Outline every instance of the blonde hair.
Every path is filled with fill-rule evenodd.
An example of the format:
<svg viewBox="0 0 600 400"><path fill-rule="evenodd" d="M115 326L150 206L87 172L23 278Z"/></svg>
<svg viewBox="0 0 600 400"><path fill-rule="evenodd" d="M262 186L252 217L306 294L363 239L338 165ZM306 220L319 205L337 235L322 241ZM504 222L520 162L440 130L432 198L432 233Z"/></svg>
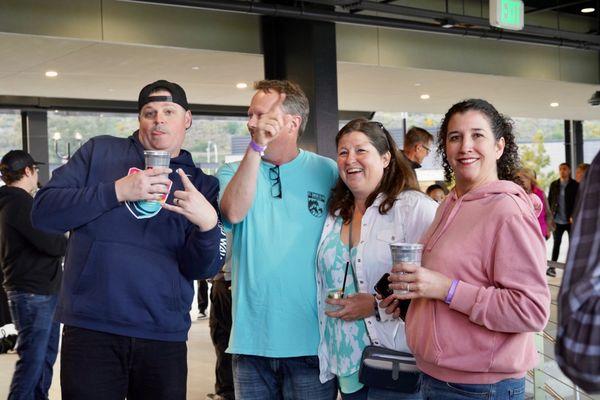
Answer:
<svg viewBox="0 0 600 400"><path fill-rule="evenodd" d="M539 186L536 179L536 175L535 171L529 168L522 167L524 168L520 168L517 172L517 174L521 174L528 178L530 180L532 188L532 190L534 186L538 187Z"/></svg>

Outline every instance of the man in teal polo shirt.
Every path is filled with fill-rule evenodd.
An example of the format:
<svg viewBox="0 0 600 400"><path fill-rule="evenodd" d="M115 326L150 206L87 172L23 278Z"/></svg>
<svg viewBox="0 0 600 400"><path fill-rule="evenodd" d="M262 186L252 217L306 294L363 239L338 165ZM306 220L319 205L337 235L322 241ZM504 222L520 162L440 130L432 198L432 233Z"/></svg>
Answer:
<svg viewBox="0 0 600 400"><path fill-rule="evenodd" d="M332 160L298 148L297 141L306 126L309 110L308 100L298 84L287 81L266 80L255 83L256 91L248 111L249 120L247 124L252 140L241 163L224 165L217 173L220 183L220 205L226 226L233 230L232 265L233 323L228 352L233 354L234 383L236 399L333 399L337 395L334 382L320 383L317 352L319 337L316 297L315 263L317 247L327 212L327 202L337 178L337 168Z"/></svg>

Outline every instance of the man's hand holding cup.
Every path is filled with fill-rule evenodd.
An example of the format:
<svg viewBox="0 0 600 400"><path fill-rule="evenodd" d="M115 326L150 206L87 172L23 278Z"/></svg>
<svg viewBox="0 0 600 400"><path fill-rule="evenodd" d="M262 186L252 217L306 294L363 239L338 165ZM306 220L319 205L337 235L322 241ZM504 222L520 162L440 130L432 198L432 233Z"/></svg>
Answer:
<svg viewBox="0 0 600 400"><path fill-rule="evenodd" d="M115 182L115 191L119 202L144 200L151 201L161 201L168 193L168 189L171 183L167 175L172 172L170 168L164 167L155 167L155 168L144 170L137 173L128 175L120 179Z"/></svg>

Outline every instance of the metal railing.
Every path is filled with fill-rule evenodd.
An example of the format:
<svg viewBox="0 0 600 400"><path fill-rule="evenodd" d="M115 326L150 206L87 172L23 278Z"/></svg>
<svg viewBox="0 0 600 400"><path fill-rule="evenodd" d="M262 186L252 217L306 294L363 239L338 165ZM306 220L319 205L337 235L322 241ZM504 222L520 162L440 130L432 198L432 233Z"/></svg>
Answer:
<svg viewBox="0 0 600 400"><path fill-rule="evenodd" d="M540 400L553 399L558 400L574 399L579 400L593 400L594 398L572 383L561 371L556 362L554 353L555 335L558 321L556 319L558 306L556 296L561 285L549 282L550 290L552 294L551 309L551 317L546 327L543 331L536 334L535 342L539 357L538 365L534 369L529 371L526 377L527 381L533 385L533 400ZM564 264L548 262L553 266L563 270Z"/></svg>

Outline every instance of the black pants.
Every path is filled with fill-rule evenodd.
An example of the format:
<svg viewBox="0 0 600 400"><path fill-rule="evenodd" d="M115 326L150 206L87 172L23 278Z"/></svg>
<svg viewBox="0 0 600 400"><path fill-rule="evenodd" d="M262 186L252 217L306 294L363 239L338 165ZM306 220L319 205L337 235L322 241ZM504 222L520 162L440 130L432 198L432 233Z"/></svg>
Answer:
<svg viewBox="0 0 600 400"><path fill-rule="evenodd" d="M207 308L208 308L208 284L206 280L198 280L198 296L197 294L198 308L200 313L205 313Z"/></svg>
<svg viewBox="0 0 600 400"><path fill-rule="evenodd" d="M63 400L121 400L126 398L130 400L186 400L187 366L187 347L185 342L169 342L128 337L68 326L64 326L61 354L61 387Z"/></svg>
<svg viewBox="0 0 600 400"><path fill-rule="evenodd" d="M231 308L231 299L230 282L221 279L213 281L210 295L212 306L211 306L209 322L211 338L214 346L217 359L215 369L216 380L215 385L215 393L229 400L235 399L232 369L232 359L231 355L225 352L228 345L232 323Z"/></svg>
<svg viewBox="0 0 600 400"><path fill-rule="evenodd" d="M570 239L570 232L571 224L556 224L556 229L553 234L554 240L553 245L552 256L551 261L557 261L564 232L568 233Z"/></svg>

